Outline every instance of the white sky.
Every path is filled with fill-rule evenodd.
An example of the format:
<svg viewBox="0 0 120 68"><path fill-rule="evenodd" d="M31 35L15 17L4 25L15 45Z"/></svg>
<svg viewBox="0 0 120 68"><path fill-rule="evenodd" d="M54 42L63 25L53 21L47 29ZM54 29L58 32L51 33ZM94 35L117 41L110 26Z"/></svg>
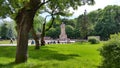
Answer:
<svg viewBox="0 0 120 68"><path fill-rule="evenodd" d="M84 13L84 10L88 10L86 11L88 12L99 9L99 8L103 8L107 6L108 5L120 5L120 0L95 0L95 5L92 6L88 5L90 6L87 5L79 7L78 10L73 11L71 8L70 10L74 12L73 17L70 18L73 18L80 16L79 15Z"/></svg>

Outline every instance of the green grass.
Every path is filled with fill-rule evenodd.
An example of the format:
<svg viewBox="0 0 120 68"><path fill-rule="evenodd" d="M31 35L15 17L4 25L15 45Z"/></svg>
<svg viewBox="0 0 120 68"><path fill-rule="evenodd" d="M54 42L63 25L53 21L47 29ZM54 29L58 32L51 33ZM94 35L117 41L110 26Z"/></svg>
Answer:
<svg viewBox="0 0 120 68"><path fill-rule="evenodd" d="M10 42L10 40L2 40L1 39L0 44L9 44Z"/></svg>
<svg viewBox="0 0 120 68"><path fill-rule="evenodd" d="M96 44L92 45L88 43L78 44L80 43L74 43L72 44L61 44L49 45L41 47L40 50L34 50L34 46L30 46L29 49L29 57L27 62L26 63L18 64L13 64L15 55L16 47L2 47L1 45L0 50L0 68L97 68L97 66L99 66L101 62L101 55L100 57L98 49L103 45L101 44Z"/></svg>

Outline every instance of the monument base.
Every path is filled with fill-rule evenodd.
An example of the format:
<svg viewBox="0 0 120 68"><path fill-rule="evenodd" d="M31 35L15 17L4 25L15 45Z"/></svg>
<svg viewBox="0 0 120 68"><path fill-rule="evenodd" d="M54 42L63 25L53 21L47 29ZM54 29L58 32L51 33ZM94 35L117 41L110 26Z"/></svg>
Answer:
<svg viewBox="0 0 120 68"><path fill-rule="evenodd" d="M59 38L59 39L64 41L67 40L67 35L65 34L64 35L60 35Z"/></svg>

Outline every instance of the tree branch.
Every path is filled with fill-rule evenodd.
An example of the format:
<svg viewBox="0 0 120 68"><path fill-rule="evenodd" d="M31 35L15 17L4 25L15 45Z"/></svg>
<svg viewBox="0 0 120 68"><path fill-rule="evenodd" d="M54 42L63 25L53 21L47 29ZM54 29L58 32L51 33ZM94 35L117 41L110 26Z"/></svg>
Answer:
<svg viewBox="0 0 120 68"><path fill-rule="evenodd" d="M37 8L33 9L36 10L38 9L45 4L51 1L49 0L46 1L44 0L43 3L42 3L35 7Z"/></svg>
<svg viewBox="0 0 120 68"><path fill-rule="evenodd" d="M51 28L53 24L55 19L54 16L55 14L54 13L57 8L57 7L50 13L52 17L52 21L50 25L45 31L47 31Z"/></svg>
<svg viewBox="0 0 120 68"><path fill-rule="evenodd" d="M45 31L47 31L51 28L53 24L55 19L53 15L52 16L52 21L50 25Z"/></svg>

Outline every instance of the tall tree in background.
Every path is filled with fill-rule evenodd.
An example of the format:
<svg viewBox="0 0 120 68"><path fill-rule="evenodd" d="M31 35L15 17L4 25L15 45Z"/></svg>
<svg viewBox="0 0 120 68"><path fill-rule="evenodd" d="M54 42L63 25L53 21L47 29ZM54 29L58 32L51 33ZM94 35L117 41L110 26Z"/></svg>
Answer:
<svg viewBox="0 0 120 68"><path fill-rule="evenodd" d="M82 39L86 39L88 34L89 26L90 26L89 23L88 18L86 13L87 13L85 9L84 16L83 14L82 19L80 23L80 31L81 33L80 34Z"/></svg>
<svg viewBox="0 0 120 68"><path fill-rule="evenodd" d="M110 34L112 34L120 32L120 28L119 19L120 12L117 11L120 11L119 7L120 9L120 6L115 6L117 5L112 6L110 5L106 7L102 10L100 10L98 14L99 14L99 16L97 22L95 26L95 32L97 36L98 34L101 38L101 40L108 40L110 36Z"/></svg>

